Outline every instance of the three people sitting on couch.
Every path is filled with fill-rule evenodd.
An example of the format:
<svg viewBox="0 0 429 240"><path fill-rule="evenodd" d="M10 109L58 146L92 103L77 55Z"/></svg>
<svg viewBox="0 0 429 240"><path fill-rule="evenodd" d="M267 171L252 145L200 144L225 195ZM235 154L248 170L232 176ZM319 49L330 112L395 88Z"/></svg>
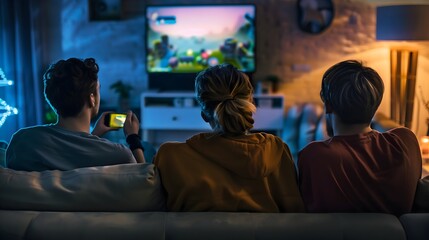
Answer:
<svg viewBox="0 0 429 240"><path fill-rule="evenodd" d="M383 82L375 71L355 61L344 61L330 68L323 76L321 95L325 107L328 129L332 137L326 141L311 143L300 152L298 163L299 167L299 183L289 148L279 137L265 133L251 133L253 122L252 114L256 111L252 97L253 89L248 77L229 64L211 67L198 74L195 81L195 95L201 107L201 117L212 126L213 132L197 134L184 142L168 142L161 145L154 159L167 195L167 208L171 211L237 211L260 212L381 212L398 214L410 212L417 184L421 175L421 155L415 135L407 128L399 128L383 133L372 130L369 124L381 101L384 89ZM57 125L41 126L19 130L13 137L7 151L8 167L19 170L40 171L51 169L65 170L82 167L135 162L144 162L143 149L138 143L139 122L135 115L129 112L124 128L125 135L134 137L130 140L134 155L126 148L98 137L111 129L103 125L104 112L90 135L89 131L91 118L97 115L100 101L97 73L98 67L93 59L79 60L60 61L45 74L45 97L57 111L59 118Z"/></svg>

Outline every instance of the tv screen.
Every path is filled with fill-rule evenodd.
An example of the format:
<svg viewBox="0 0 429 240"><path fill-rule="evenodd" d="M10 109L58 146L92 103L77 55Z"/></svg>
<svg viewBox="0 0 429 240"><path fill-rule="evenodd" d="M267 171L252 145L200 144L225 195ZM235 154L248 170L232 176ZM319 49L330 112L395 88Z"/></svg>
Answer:
<svg viewBox="0 0 429 240"><path fill-rule="evenodd" d="M194 75L207 67L228 62L247 74L255 71L255 5L203 5L163 6L147 6L146 13L147 20L146 43L147 50L146 59L146 69L149 74L161 74L165 73Z"/></svg>

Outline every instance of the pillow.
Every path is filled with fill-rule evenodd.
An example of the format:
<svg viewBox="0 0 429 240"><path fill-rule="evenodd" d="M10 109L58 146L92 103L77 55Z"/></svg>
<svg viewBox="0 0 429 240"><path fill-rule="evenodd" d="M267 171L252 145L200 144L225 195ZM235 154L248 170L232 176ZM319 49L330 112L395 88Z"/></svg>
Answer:
<svg viewBox="0 0 429 240"><path fill-rule="evenodd" d="M159 176L153 164L133 164L126 164L82 168L66 171L54 170L38 172L31 172L19 171L0 167L0 209L17 210L59 211L165 211L165 199Z"/></svg>

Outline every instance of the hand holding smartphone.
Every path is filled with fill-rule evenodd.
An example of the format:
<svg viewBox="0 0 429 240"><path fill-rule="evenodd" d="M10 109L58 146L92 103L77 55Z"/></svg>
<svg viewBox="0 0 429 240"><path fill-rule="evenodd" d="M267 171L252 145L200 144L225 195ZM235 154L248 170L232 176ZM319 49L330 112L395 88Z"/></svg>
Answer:
<svg viewBox="0 0 429 240"><path fill-rule="evenodd" d="M107 114L106 114L104 119L104 123L107 127L116 128L122 128L126 119L127 115L126 114L118 113L109 113Z"/></svg>

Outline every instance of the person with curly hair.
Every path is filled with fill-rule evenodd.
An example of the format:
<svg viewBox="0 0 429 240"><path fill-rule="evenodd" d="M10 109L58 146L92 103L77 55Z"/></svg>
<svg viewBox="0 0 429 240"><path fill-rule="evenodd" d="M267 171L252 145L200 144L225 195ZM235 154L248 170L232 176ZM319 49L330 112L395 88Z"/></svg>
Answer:
<svg viewBox="0 0 429 240"><path fill-rule="evenodd" d="M34 126L23 128L14 133L6 151L6 164L8 168L27 171L62 170L70 170L76 168L141 162L145 162L142 145L138 135L139 127L139 121L134 113L128 111L123 130L131 149L121 144L112 142L100 137L107 132L118 129L105 126L104 121L107 112L102 113L91 133L91 120L98 115L100 104L100 85L98 77L99 67L94 58L81 59L70 58L66 60L61 60L49 66L44 75L44 91L45 99L57 115L57 122L53 124Z"/></svg>

